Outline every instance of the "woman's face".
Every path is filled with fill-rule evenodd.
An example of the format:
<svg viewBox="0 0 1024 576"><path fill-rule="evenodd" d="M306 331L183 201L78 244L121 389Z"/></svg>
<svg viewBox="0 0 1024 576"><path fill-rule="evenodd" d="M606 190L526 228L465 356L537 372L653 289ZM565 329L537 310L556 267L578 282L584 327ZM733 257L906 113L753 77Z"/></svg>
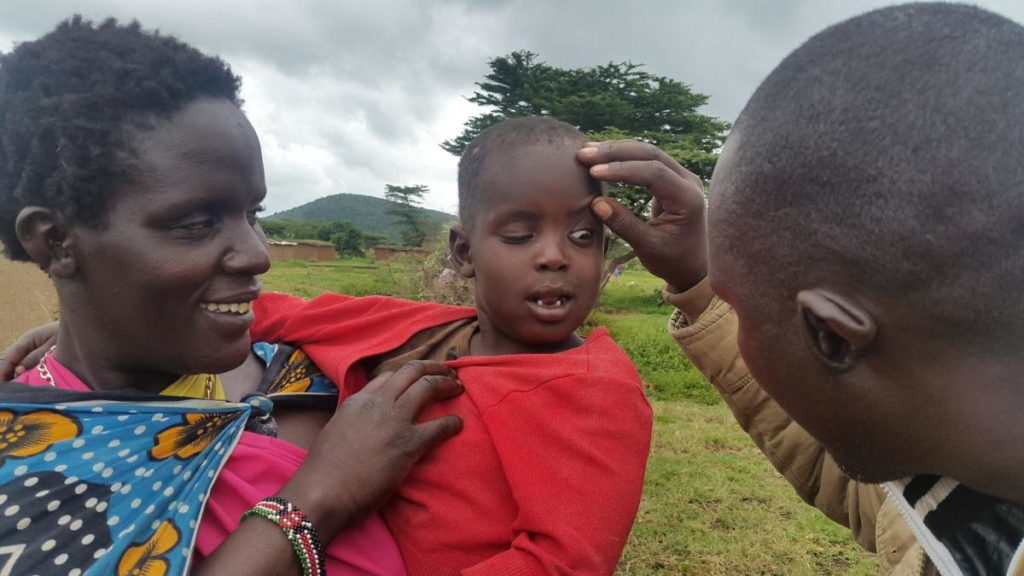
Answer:
<svg viewBox="0 0 1024 576"><path fill-rule="evenodd" d="M181 374L225 371L242 363L249 351L250 305L261 289L257 276L267 271L270 264L266 240L255 217L266 192L260 146L254 130L240 110L226 99L204 99L194 102L157 127L134 138L138 169L132 182L113 193L104 226L94 229L76 225L68 235L78 268L62 292L62 322L69 323L83 362L102 361L105 369L144 374ZM68 295L73 306L64 305Z"/></svg>

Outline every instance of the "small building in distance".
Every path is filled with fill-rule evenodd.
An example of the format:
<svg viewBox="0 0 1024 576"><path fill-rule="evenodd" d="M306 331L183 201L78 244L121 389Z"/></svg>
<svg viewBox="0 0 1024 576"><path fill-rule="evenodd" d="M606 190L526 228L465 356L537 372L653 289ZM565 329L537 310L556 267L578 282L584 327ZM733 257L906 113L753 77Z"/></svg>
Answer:
<svg viewBox="0 0 1024 576"><path fill-rule="evenodd" d="M424 259L430 254L430 250L422 248L382 245L373 248L374 256L375 260L390 260L396 258Z"/></svg>
<svg viewBox="0 0 1024 576"><path fill-rule="evenodd" d="M269 254L272 262L283 262L293 260L334 260L336 256L335 248L331 243L317 240L269 240Z"/></svg>

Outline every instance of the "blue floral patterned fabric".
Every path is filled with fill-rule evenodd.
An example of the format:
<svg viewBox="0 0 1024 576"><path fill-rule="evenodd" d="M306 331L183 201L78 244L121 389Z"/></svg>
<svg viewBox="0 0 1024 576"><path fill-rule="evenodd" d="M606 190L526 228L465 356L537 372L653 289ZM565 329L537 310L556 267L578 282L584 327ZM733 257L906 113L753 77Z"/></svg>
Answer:
<svg viewBox="0 0 1024 576"><path fill-rule="evenodd" d="M286 394L337 395L338 389L334 382L327 378L300 347L285 343L277 343L257 342L252 345L253 352L263 363L265 367L264 378L259 390L272 398Z"/></svg>
<svg viewBox="0 0 1024 576"><path fill-rule="evenodd" d="M165 397L73 392L15 384L0 384L0 574L82 575L185 574L189 568L200 516L215 479L241 436L250 411L248 405L198 400L169 400Z"/></svg>

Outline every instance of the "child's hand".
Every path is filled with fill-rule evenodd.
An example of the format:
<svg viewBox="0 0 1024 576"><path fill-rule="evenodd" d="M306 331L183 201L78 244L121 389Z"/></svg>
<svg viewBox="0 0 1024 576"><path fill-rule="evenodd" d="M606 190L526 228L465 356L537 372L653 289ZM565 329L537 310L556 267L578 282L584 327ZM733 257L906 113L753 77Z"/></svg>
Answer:
<svg viewBox="0 0 1024 576"><path fill-rule="evenodd" d="M643 265L652 273L665 280L675 289L684 290L698 283L707 274L707 238L703 187L699 178L681 166L656 146L633 140L587 143L577 154L579 160L590 167L590 175L598 180L643 186L649 189L655 200L650 221L643 222L615 200L603 196L594 200L590 208L610 229L631 245Z"/></svg>

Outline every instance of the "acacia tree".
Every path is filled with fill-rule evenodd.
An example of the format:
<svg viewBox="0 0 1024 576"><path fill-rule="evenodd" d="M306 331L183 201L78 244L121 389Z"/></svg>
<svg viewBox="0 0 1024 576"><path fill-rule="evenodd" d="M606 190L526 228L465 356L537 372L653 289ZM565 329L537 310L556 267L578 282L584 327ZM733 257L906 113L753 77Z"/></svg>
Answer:
<svg viewBox="0 0 1024 576"><path fill-rule="evenodd" d="M400 228L400 236L403 245L420 247L432 233L434 225L427 219L419 206L422 202L424 196L430 189L424 185L400 186L386 184L385 198L395 202L385 210L395 221Z"/></svg>
<svg viewBox="0 0 1024 576"><path fill-rule="evenodd" d="M585 68L563 69L539 61L537 54L527 51L517 51L489 60L490 71L468 100L485 108L483 112L469 119L460 135L441 144L442 148L455 155L461 155L471 140L483 130L505 119L533 115L548 115L574 125L595 141L634 138L655 144L707 182L730 124L697 111L709 98L677 80L644 72L643 65L623 62ZM645 188L617 185L609 187L607 192L639 216L648 216L651 197ZM630 250L616 250L613 245L605 270L605 282L616 266L623 264L634 256Z"/></svg>

